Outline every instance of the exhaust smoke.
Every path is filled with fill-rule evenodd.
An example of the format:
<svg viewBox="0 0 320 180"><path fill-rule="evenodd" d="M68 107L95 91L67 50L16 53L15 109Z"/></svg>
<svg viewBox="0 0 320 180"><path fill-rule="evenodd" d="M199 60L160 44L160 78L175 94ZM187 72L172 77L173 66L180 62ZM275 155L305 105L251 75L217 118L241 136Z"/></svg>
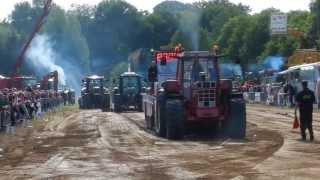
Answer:
<svg viewBox="0 0 320 180"><path fill-rule="evenodd" d="M199 12L200 10L196 11L188 12L183 12L180 19L179 24L179 29L184 35L190 39L190 48L192 48L192 50L198 51L200 48L199 42L200 40L200 22L201 12Z"/></svg>
<svg viewBox="0 0 320 180"><path fill-rule="evenodd" d="M30 48L27 53L26 55L28 59L27 61L32 66L36 74L40 76L43 76L48 73L54 71L58 71L59 75L59 83L62 85L66 85L66 79L64 69L56 63L58 58L56 53L54 52L53 48L49 42L49 40L48 36L44 35L37 35L33 41Z"/></svg>
<svg viewBox="0 0 320 180"><path fill-rule="evenodd" d="M265 59L263 64L266 69L270 69L278 71L280 71L284 64L284 58L281 56L270 56Z"/></svg>
<svg viewBox="0 0 320 180"><path fill-rule="evenodd" d="M75 90L78 96L80 92L80 79L82 75L80 68L76 65L71 63L72 58L70 56L58 53L54 48L51 38L45 34L41 35L37 35L33 41L30 48L26 54L27 60L26 62L31 66L38 77L42 77L50 72L54 71L58 71L59 75L59 86L67 86Z"/></svg>
<svg viewBox="0 0 320 180"><path fill-rule="evenodd" d="M240 65L236 64L229 63L225 63L220 65L221 74L222 78L228 78L226 79L237 77L242 77L242 69Z"/></svg>

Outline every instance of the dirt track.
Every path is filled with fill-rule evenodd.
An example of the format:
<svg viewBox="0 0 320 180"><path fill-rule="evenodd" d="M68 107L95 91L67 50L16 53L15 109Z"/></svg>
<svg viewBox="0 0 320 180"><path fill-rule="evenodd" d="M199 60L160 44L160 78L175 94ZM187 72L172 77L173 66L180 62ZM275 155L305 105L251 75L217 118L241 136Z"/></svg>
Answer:
<svg viewBox="0 0 320 180"><path fill-rule="evenodd" d="M234 141L226 139L216 139L192 136L183 141L176 142L158 138L145 130L143 120L143 113L125 113L121 114L105 113L96 110L80 112L74 109L55 115L48 121L43 121L31 128L22 128L15 137L1 135L0 140L0 158L0 179L141 179L145 180L164 179L320 179L320 167L319 158L320 142L304 143L299 141L298 130L292 131L292 115L291 110L260 106L248 106L248 132L246 141ZM315 138L319 137L319 124L315 125ZM316 120L320 120L320 114L315 113Z"/></svg>

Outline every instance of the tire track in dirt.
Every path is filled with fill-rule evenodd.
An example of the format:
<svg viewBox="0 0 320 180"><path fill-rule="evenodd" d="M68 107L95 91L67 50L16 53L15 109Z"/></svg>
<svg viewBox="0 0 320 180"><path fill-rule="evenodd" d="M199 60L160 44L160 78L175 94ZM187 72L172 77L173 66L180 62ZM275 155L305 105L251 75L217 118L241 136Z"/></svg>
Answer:
<svg viewBox="0 0 320 180"><path fill-rule="evenodd" d="M230 140L225 141L217 139L206 139L204 142L202 138L195 138L182 141L180 146L173 147L176 149L180 149L181 151L169 157L180 159L184 161L181 165L190 171L199 173L198 178L209 178L228 179L243 173L250 174L248 173L254 174L259 173L252 169L257 164L268 158L282 146L283 142L282 136L278 133L259 128L255 125L249 123L248 137L246 141L239 142ZM133 121L141 127L139 128L145 128L144 125L143 114L139 113L123 113L122 115L131 121ZM202 148L195 148L190 151L187 146L191 145L200 146L207 143L210 147ZM244 154L233 157L234 148L239 148L237 153ZM259 146L251 148L253 144L257 145ZM249 163L253 160L254 164ZM240 166L235 166L236 163ZM215 166L209 166L213 164Z"/></svg>
<svg viewBox="0 0 320 180"><path fill-rule="evenodd" d="M299 130L292 130L293 113L293 109L284 109L262 106L252 106L250 105L248 109L249 118L255 115L254 122L261 127L266 127L279 133L283 136L285 140L284 144L275 154L256 166L254 169L258 171L258 174L252 174L244 177L254 179L270 179L274 180L291 179L319 179L320 167L319 159L320 146L320 142L318 141L311 143L299 141L300 136L299 134ZM316 127L315 130L315 135L317 138L319 134L319 113L315 111L314 115ZM268 108L268 110L264 109Z"/></svg>
<svg viewBox="0 0 320 180"><path fill-rule="evenodd" d="M42 138L36 140L42 142L36 145L41 151L35 150L26 156L22 162L8 169L0 167L0 176L6 171L7 179L21 178L40 179L141 179L145 180L152 179L228 179L250 173L255 174L260 173L254 167L269 157L281 147L282 139L275 131L271 131L257 127L253 124L249 124L247 140L243 141L237 141L206 138L194 138L181 141L169 141L155 136L144 128L144 117L142 113L133 113L117 114L109 112L105 113L96 110L80 111L64 121L58 120L51 122L49 128L40 133ZM39 160L38 156L43 157Z"/></svg>

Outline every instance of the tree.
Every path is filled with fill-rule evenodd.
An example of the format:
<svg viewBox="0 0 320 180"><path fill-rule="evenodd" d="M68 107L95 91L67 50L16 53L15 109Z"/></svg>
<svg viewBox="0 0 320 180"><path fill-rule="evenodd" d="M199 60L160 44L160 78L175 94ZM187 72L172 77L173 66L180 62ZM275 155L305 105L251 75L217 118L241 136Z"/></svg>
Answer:
<svg viewBox="0 0 320 180"><path fill-rule="evenodd" d="M249 11L248 7L241 4L236 5L232 3L227 0L211 0L209 1L201 1L197 3L195 3L195 6L202 11L202 14L200 20L200 24L201 26L209 31L213 41L215 41L219 35L222 28L227 21L231 18L242 15L247 15Z"/></svg>
<svg viewBox="0 0 320 180"><path fill-rule="evenodd" d="M54 49L62 55L72 60L71 63L85 71L88 71L90 62L89 61L90 53L86 38L83 36L80 23L77 18L71 13L66 13L64 10L57 6L54 6L51 11L51 12L43 29L43 32L50 36L50 37L54 43Z"/></svg>
<svg viewBox="0 0 320 180"><path fill-rule="evenodd" d="M171 40L170 46L173 47L174 47L178 44L181 43L183 46L185 50L193 50L193 47L191 38L183 32L179 30L177 30L172 37Z"/></svg>
<svg viewBox="0 0 320 180"><path fill-rule="evenodd" d="M208 30L207 30L203 28L202 27L199 31L199 50L206 51L210 50L211 47L209 46L211 45L209 39L209 34Z"/></svg>
<svg viewBox="0 0 320 180"><path fill-rule="evenodd" d="M195 7L193 5L186 3L187 4L177 1L164 1L157 5L153 8L155 14L156 13L169 13L171 15L175 16L181 13L182 12L188 11L190 12L191 10L192 12Z"/></svg>
<svg viewBox="0 0 320 180"><path fill-rule="evenodd" d="M145 38L146 40L150 39L151 48L158 49L162 46L169 44L171 39L173 35L177 30L179 25L178 22L177 17L176 17L164 12L156 12L152 14L147 16L144 21L145 26L148 27L148 36L146 36L150 38Z"/></svg>
<svg viewBox="0 0 320 180"><path fill-rule="evenodd" d="M1 62L0 70L1 74L5 74L9 75L10 74L12 69L15 62L16 55L18 51L19 50L18 45L20 41L18 37L19 37L17 33L11 25L7 23L0 23L0 64Z"/></svg>
<svg viewBox="0 0 320 180"><path fill-rule="evenodd" d="M27 34L31 32L33 27L36 20L36 16L37 14L33 8L30 3L26 2L22 2L15 5L13 10L10 16L12 26L23 36L25 37Z"/></svg>
<svg viewBox="0 0 320 180"><path fill-rule="evenodd" d="M141 15L135 7L122 0L105 0L98 4L97 9L95 13L95 21L92 28L93 32L95 35L92 40L99 43L98 47L95 45L93 52L96 56L100 57L113 56L117 57L120 53L126 55L141 41L137 41L135 38L138 34L136 30L140 25L140 21Z"/></svg>
<svg viewBox="0 0 320 180"><path fill-rule="evenodd" d="M243 57L245 52L246 53L248 52L246 51L242 51L244 52L240 51L243 50L243 45L246 43L244 38L247 36L248 31L247 26L248 28L251 24L250 17L248 16L240 16L232 18L224 25L224 26L218 39L219 44L223 50L226 54L231 57L241 56ZM242 63L247 64L245 63L248 63L243 61ZM241 58L244 60L246 59Z"/></svg>
<svg viewBox="0 0 320 180"><path fill-rule="evenodd" d="M308 33L308 41L309 47L316 47L316 45L319 50L320 48L320 0L315 0L310 4L311 14L311 19L312 23Z"/></svg>

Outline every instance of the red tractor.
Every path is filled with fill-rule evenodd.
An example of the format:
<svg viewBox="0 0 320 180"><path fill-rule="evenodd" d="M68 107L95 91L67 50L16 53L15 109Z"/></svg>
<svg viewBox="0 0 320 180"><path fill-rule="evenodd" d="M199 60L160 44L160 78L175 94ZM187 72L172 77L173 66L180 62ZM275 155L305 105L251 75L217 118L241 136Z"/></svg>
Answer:
<svg viewBox="0 0 320 180"><path fill-rule="evenodd" d="M8 77L0 76L0 89L11 88L16 88L18 90L22 90L29 86L30 87L34 87L37 83L37 79L35 77L31 76L22 76Z"/></svg>
<svg viewBox="0 0 320 180"><path fill-rule="evenodd" d="M245 104L242 94L232 92L232 81L220 79L219 65L218 60L220 56L217 54L217 50L210 51L196 51L184 52L179 48L172 51L161 51L155 52L155 59L157 70L156 77L151 77L151 79L155 79L149 92L143 95L143 109L145 113L147 128L153 130L158 136L170 139L182 139L185 134L185 129L190 126L197 125L213 126L219 128L218 132L223 132L226 136L234 138L244 138L246 133L246 115Z"/></svg>
<svg viewBox="0 0 320 180"><path fill-rule="evenodd" d="M44 90L52 90L57 92L58 90L58 83L59 85L58 76L58 72L56 71L54 71L44 76L40 84L41 89Z"/></svg>

